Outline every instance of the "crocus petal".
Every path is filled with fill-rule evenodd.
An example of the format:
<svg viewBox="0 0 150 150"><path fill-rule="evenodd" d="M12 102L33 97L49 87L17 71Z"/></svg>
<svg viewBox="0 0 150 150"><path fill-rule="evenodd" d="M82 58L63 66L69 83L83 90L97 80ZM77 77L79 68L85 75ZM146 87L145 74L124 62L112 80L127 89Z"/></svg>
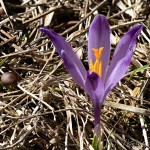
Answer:
<svg viewBox="0 0 150 150"><path fill-rule="evenodd" d="M82 63L80 59L78 58L76 54L73 50L73 49L67 41L60 35L54 32L53 30L45 28L46 27L41 27L40 30L46 34L47 35L48 35L55 47L60 56L61 56L61 52L63 49L76 65L80 71L80 74L81 72L83 78L87 77L86 76L86 72L85 68Z"/></svg>
<svg viewBox="0 0 150 150"><path fill-rule="evenodd" d="M85 91L87 92L91 99L94 107L94 110L95 126L100 123L100 119L101 109L104 99L104 85L102 79L101 80L97 74L93 72L94 73L89 74L89 73L88 71L87 76L85 83Z"/></svg>
<svg viewBox="0 0 150 150"><path fill-rule="evenodd" d="M109 64L110 54L110 28L108 23L105 17L106 16L101 15L97 15L92 22L89 29L88 42L88 60L89 62L91 58L92 59L94 63L95 62L95 58L93 54L92 48L97 48L99 49L100 47L104 47L104 49L102 53L101 59L103 64L102 72L103 72L102 76L102 80L105 76L105 74L108 64Z"/></svg>
<svg viewBox="0 0 150 150"><path fill-rule="evenodd" d="M71 76L75 81L77 84L83 88L84 88L84 85L85 81L81 72L81 70L80 66L76 65L76 63L74 63L73 59L69 57L69 55L65 52L67 51L62 50L61 53L61 57L63 60L65 66L67 70Z"/></svg>
<svg viewBox="0 0 150 150"><path fill-rule="evenodd" d="M118 45L117 46L115 51L109 68L107 74L105 86L106 94L119 82L124 75L128 68L131 61L132 56L134 47L135 45L137 36L139 35L142 29L142 25L138 24L140 25L136 25L127 32L120 41Z"/></svg>

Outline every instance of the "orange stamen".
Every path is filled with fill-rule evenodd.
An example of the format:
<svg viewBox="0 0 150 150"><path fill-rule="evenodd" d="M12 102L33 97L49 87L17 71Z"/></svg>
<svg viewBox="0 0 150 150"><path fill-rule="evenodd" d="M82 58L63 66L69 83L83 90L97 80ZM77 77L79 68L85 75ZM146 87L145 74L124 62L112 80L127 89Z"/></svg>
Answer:
<svg viewBox="0 0 150 150"><path fill-rule="evenodd" d="M89 65L91 74L93 72L97 73L100 77L101 79L102 77L102 61L100 60L102 53L102 52L104 48L102 47L98 49L94 48L92 49L95 57L95 61L94 64L92 59L90 59L90 64Z"/></svg>

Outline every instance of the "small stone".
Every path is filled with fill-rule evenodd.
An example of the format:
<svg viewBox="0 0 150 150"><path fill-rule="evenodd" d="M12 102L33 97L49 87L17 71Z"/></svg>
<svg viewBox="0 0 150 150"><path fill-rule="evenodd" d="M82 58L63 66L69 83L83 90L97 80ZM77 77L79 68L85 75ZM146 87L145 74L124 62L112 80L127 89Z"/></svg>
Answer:
<svg viewBox="0 0 150 150"><path fill-rule="evenodd" d="M17 81L17 77L14 73L10 72L6 72L2 74L1 77L1 81L3 84L7 84L7 85L15 83Z"/></svg>

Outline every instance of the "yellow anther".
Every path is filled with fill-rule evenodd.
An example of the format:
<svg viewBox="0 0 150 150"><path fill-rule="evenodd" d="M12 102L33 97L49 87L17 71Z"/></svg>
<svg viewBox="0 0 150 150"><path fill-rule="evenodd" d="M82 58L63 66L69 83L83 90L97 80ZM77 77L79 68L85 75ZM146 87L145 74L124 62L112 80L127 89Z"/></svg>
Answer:
<svg viewBox="0 0 150 150"><path fill-rule="evenodd" d="M102 77L102 61L100 60L102 53L102 52L104 48L102 47L98 49L94 48L92 49L95 57L95 61L94 64L92 59L90 59L90 64L89 65L91 74L93 72L97 73L100 77L101 79Z"/></svg>

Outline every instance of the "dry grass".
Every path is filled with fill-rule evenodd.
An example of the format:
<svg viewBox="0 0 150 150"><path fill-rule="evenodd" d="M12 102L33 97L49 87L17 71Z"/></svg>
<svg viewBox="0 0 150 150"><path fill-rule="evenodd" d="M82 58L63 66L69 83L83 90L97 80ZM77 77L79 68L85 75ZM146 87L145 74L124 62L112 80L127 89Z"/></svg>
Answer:
<svg viewBox="0 0 150 150"><path fill-rule="evenodd" d="M141 22L144 26L142 34L138 38L132 62L129 71L112 92L108 96L104 104L102 112L102 124L104 132L104 149L113 150L141 150L150 148L150 94L149 82L150 70L150 19L149 10L150 2L147 0L115 0L111 1L107 0L102 1L98 0L86 0L82 1L78 0L63 1L57 0L22 0L18 1L12 0L1 0L0 16L0 70L1 74L10 71L14 72L18 78L18 83L10 86L0 83L0 149L31 150L39 149L40 150L84 150L93 150L91 145L93 134L93 110L90 99L79 86L75 84L64 68L61 60L55 51L49 39L39 31L39 27L43 25L53 29L57 32L62 34L72 45L86 67L87 65L87 35L89 26L95 14L100 13L106 15L112 28L112 53L122 35L133 25Z"/></svg>

